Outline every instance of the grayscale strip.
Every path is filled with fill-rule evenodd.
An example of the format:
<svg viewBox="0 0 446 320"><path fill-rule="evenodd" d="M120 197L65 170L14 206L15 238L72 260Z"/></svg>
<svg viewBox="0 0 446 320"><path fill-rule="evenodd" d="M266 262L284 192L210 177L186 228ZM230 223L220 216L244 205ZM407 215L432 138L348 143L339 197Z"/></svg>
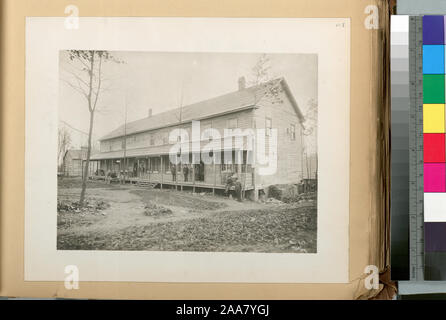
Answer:
<svg viewBox="0 0 446 320"><path fill-rule="evenodd" d="M409 280L410 276L409 267L409 113L410 109L409 80L409 22L408 17L393 17L391 26L391 276L392 280Z"/></svg>

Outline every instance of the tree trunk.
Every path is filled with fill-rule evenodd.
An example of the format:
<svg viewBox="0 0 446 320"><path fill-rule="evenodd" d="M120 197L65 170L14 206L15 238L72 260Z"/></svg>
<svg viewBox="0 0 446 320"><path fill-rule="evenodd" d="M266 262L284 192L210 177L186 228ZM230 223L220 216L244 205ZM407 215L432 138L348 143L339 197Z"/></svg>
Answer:
<svg viewBox="0 0 446 320"><path fill-rule="evenodd" d="M91 55L89 75L89 90L87 99L88 101L88 108L90 112L90 117L89 130L88 141L87 154L85 166L83 169L82 180L82 187L79 204L82 207L84 204L88 175L88 169L91 151L91 143L92 133L94 114L94 108L92 105L93 82L94 72L95 52L91 51ZM96 97L99 93L99 87L98 90ZM100 73L99 76L100 78Z"/></svg>
<svg viewBox="0 0 446 320"><path fill-rule="evenodd" d="M315 179L318 179L318 156L317 152L315 156L316 160L316 164L315 175Z"/></svg>
<svg viewBox="0 0 446 320"><path fill-rule="evenodd" d="M310 169L309 165L308 154L306 151L305 156L306 160L307 178L310 179L311 177Z"/></svg>
<svg viewBox="0 0 446 320"><path fill-rule="evenodd" d="M84 206L85 194L87 185L88 175L89 166L91 151L91 147L92 133L94 117L94 112L90 112L90 117L89 130L88 141L87 154L86 158L85 167L83 168L82 183L82 188L80 198L80 206Z"/></svg>

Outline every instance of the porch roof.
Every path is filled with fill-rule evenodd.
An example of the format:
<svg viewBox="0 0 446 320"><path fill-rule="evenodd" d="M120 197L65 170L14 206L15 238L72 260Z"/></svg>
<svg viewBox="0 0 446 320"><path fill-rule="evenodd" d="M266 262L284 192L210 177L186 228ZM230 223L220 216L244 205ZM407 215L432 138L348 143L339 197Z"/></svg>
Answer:
<svg viewBox="0 0 446 320"><path fill-rule="evenodd" d="M145 148L131 149L126 150L126 158L139 157L155 156L168 155L171 149L172 145L163 145L161 146L149 147ZM118 150L120 151L103 152L95 154L91 156L90 160L98 160L115 159L119 159L124 158L124 150ZM226 148L223 146L219 148L215 148L212 150L218 150L222 151L229 150L247 150L247 148L236 148L234 147L230 148ZM189 153L192 153L192 149L189 147ZM204 150L200 150L203 152L208 152Z"/></svg>

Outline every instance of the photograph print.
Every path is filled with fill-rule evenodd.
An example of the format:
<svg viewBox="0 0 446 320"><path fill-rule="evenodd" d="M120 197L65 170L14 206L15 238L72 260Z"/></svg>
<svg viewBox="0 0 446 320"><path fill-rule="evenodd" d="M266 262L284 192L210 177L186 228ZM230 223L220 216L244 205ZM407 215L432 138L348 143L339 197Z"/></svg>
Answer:
<svg viewBox="0 0 446 320"><path fill-rule="evenodd" d="M57 185L57 250L185 251L200 252L245 252L311 254L317 253L318 129L318 54L168 52L104 51L86 50L61 50L59 54L59 81Z"/></svg>

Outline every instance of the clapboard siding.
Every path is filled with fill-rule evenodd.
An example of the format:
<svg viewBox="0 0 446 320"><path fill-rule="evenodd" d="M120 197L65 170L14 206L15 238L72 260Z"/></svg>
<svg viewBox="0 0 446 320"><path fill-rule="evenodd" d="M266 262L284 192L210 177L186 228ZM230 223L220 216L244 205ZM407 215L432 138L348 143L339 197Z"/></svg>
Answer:
<svg viewBox="0 0 446 320"><path fill-rule="evenodd" d="M298 183L302 178L302 128L300 120L285 92L281 92L277 97L271 97L261 101L261 107L255 110L255 117L256 128L266 129L266 118L271 119L272 124L272 128L277 130L278 135L277 140L277 169L275 173L270 175L257 175L256 183L260 188L275 184ZM290 131L291 125L295 125L295 139L292 141ZM267 139L265 150L266 154L268 154L270 146ZM276 101L282 101L280 104Z"/></svg>
<svg viewBox="0 0 446 320"><path fill-rule="evenodd" d="M78 159L72 159L70 158L66 160L64 164L64 174L67 176L81 176L82 174L82 160Z"/></svg>
<svg viewBox="0 0 446 320"><path fill-rule="evenodd" d="M174 144L169 142L169 135L176 129L181 129L186 130L190 140L192 140L192 123L178 125L130 135L127 136L127 150L150 147L154 148L164 145ZM253 118L253 110L245 110L207 119L200 121L200 137L206 128L210 127L219 131L222 138L224 134L224 130L229 128L230 119L237 119L237 128L244 130L245 129L252 128ZM123 141L124 137L101 141L100 152L106 152L123 150L124 145Z"/></svg>

